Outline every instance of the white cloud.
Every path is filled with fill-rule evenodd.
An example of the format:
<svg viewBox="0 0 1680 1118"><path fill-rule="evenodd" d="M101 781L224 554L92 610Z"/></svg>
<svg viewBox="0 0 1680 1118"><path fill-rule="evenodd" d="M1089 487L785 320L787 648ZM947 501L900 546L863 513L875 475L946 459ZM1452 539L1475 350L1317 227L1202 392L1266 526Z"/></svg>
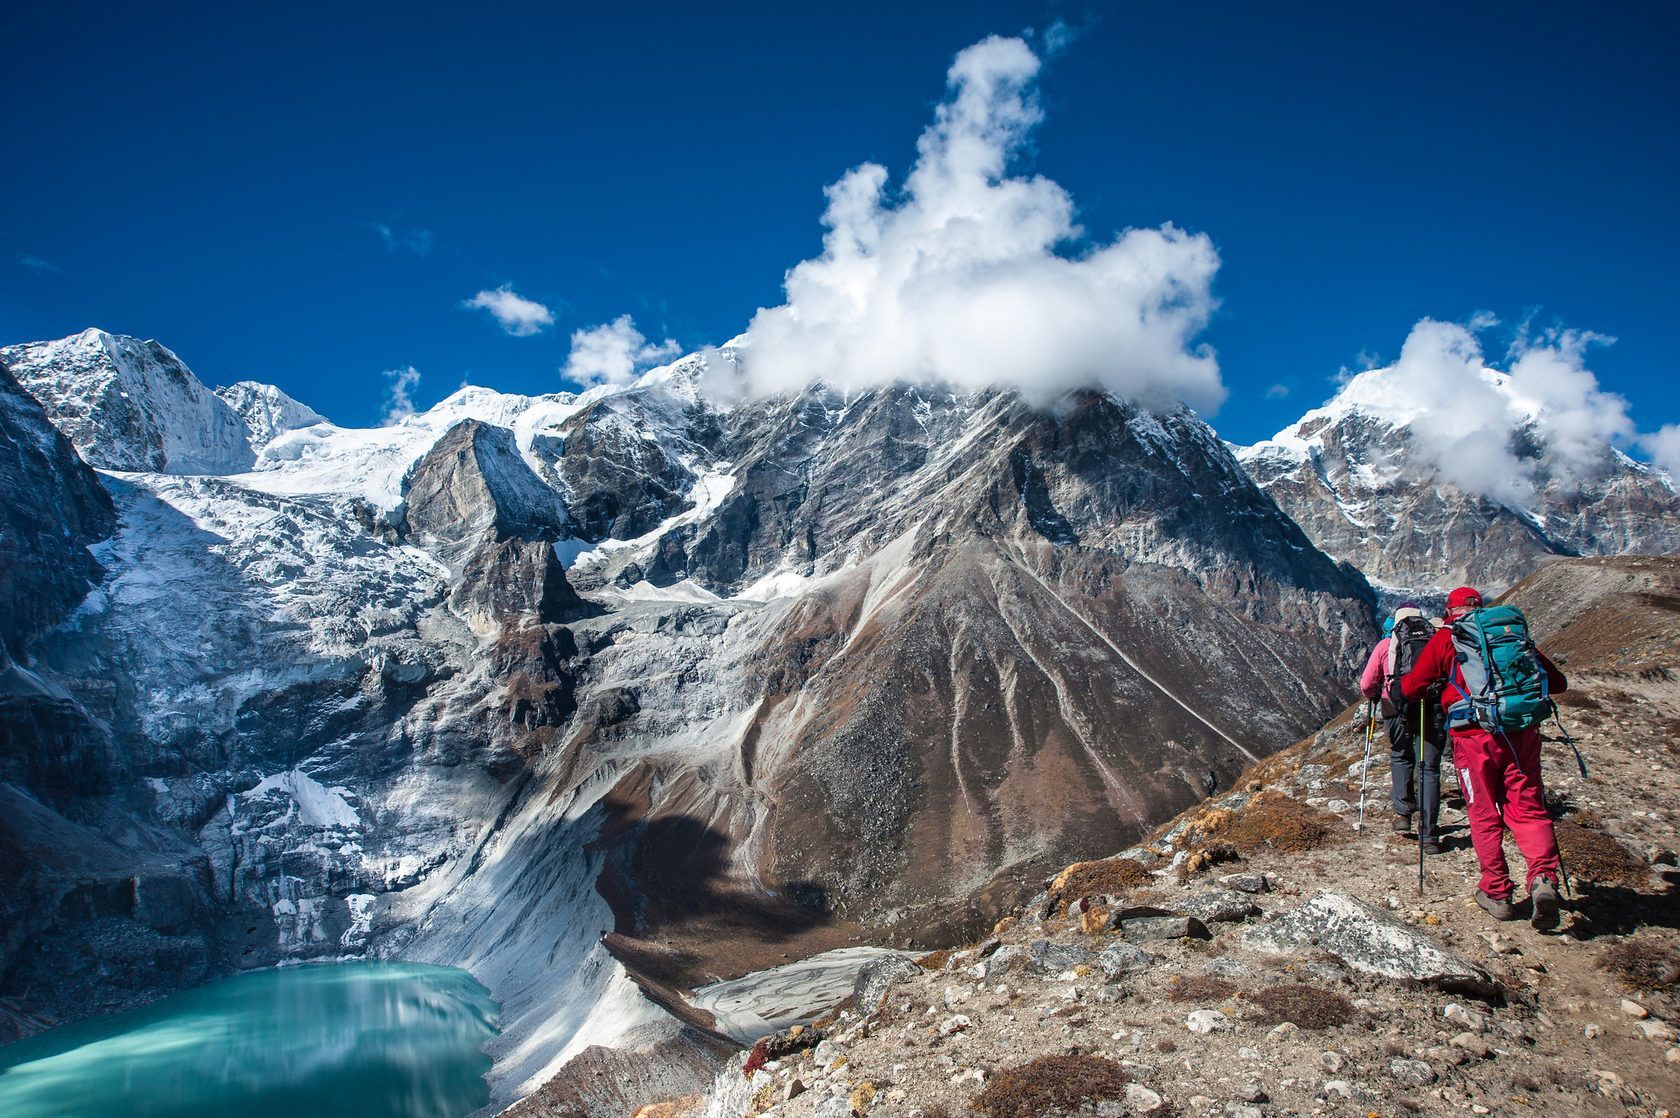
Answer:
<svg viewBox="0 0 1680 1118"><path fill-rule="evenodd" d="M63 269L57 265L40 257L26 253L19 253L16 257L17 263L28 269L39 272L62 273Z"/></svg>
<svg viewBox="0 0 1680 1118"><path fill-rule="evenodd" d="M624 314L611 322L575 331L571 337L571 350L562 372L564 376L583 385L627 383L640 371L677 355L681 351L676 341L669 337L657 344L650 343L634 325L630 315Z"/></svg>
<svg viewBox="0 0 1680 1118"><path fill-rule="evenodd" d="M1632 445L1639 437L1624 398L1601 388L1596 375L1585 365L1588 347L1613 340L1584 331L1554 330L1535 340L1520 332L1503 379L1487 377L1488 363L1474 329L1493 325L1492 316L1480 311L1468 326L1423 318L1412 328L1394 365L1362 374L1343 389L1353 402L1408 423L1417 466L1440 480L1502 502L1521 504L1538 484L1579 485L1601 469L1608 447ZM1542 445L1539 458L1519 453L1517 435L1529 426Z"/></svg>
<svg viewBox="0 0 1680 1118"><path fill-rule="evenodd" d="M1266 390L1265 395L1267 399L1281 399L1286 398L1291 394L1291 389L1289 385L1280 382L1270 385Z"/></svg>
<svg viewBox="0 0 1680 1118"><path fill-rule="evenodd" d="M373 223L372 228L377 232L387 252L407 251L422 257L429 255L433 249L434 237L432 231L419 228L399 229L383 223Z"/></svg>
<svg viewBox="0 0 1680 1118"><path fill-rule="evenodd" d="M1602 390L1595 375L1585 364L1586 350L1593 344L1611 344L1615 339L1583 331L1558 330L1547 333L1538 345L1521 336L1511 350L1513 358L1509 371L1519 392L1541 406L1539 425L1554 469L1570 479L1587 476L1601 461L1606 445L1628 445L1637 439L1637 428L1628 413L1629 403L1623 396Z"/></svg>
<svg viewBox="0 0 1680 1118"><path fill-rule="evenodd" d="M411 365L404 368L385 371L383 375L389 382L386 409L381 422L388 427L415 413L416 409L410 395L421 379L421 373Z"/></svg>
<svg viewBox="0 0 1680 1118"><path fill-rule="evenodd" d="M824 252L790 270L785 278L786 304L756 313L740 354L749 391L793 391L817 380L847 390L904 380L947 383L957 387L1010 386L1045 400L1077 386L1096 385L1159 407L1182 401L1215 410L1227 395L1212 351L1193 343L1215 307L1210 285L1220 261L1210 239L1174 228L1130 229L1109 243L1084 246L1070 195L1047 177L1008 175L1042 114L1033 88L1041 61L1021 39L993 37L961 51L948 72L948 95L918 143L918 156L901 192L887 190L888 170L872 163L855 168L827 189Z"/></svg>
<svg viewBox="0 0 1680 1118"><path fill-rule="evenodd" d="M506 333L515 336L531 336L539 333L554 323L554 314L550 308L539 302L524 297L513 291L510 284L504 284L497 288L482 290L461 305L466 308L487 310Z"/></svg>
<svg viewBox="0 0 1680 1118"><path fill-rule="evenodd" d="M1674 478L1680 481L1680 424L1667 424L1651 435L1644 436L1641 440L1641 445L1650 455L1655 465L1669 473Z"/></svg>

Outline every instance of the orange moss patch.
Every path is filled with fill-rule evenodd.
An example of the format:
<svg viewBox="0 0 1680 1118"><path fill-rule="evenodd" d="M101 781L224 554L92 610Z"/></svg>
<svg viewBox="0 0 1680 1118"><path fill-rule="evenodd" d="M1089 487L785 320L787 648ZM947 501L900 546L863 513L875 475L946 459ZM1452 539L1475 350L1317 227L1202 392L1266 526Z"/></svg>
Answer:
<svg viewBox="0 0 1680 1118"><path fill-rule="evenodd" d="M1041 1057L1002 1072L979 1093L970 1107L992 1118L1037 1118L1055 1110L1071 1110L1085 1103L1122 1098L1131 1076L1117 1062L1098 1056L1053 1055Z"/></svg>
<svg viewBox="0 0 1680 1118"><path fill-rule="evenodd" d="M1049 892L1055 900L1056 911L1067 912L1070 905L1087 897L1099 895L1118 895L1142 886L1153 884L1153 875L1139 863L1129 858L1113 858L1077 863L1066 868L1052 882Z"/></svg>
<svg viewBox="0 0 1680 1118"><path fill-rule="evenodd" d="M942 971L953 954L952 949L940 949L924 955L915 960L918 966L927 971Z"/></svg>
<svg viewBox="0 0 1680 1118"><path fill-rule="evenodd" d="M1187 847L1200 840L1199 845L1208 846L1215 841L1228 844L1244 855L1264 850L1288 853L1300 853L1324 846L1339 835L1336 816L1312 807L1283 793L1267 792L1257 796L1240 811L1215 809L1198 818L1180 835L1179 844Z"/></svg>

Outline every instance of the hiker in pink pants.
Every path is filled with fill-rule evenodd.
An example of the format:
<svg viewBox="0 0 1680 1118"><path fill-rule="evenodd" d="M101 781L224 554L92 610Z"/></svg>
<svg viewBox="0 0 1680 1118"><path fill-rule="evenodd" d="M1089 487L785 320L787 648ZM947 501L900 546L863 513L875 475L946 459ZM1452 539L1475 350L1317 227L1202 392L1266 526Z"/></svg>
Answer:
<svg viewBox="0 0 1680 1118"><path fill-rule="evenodd" d="M1540 770L1540 737L1538 729L1493 734L1473 724L1451 727L1452 750L1466 802L1472 840L1482 870L1477 903L1497 919L1510 920L1516 916L1510 900L1515 890L1503 848L1504 831L1508 827L1527 863L1527 885L1532 904L1532 922L1537 929L1550 930L1558 923L1557 883L1561 869L1554 829L1544 801ZM1401 684L1406 699L1422 698L1432 685L1443 684L1442 706L1449 710L1465 698L1451 629L1443 629L1434 636ZM1460 587L1448 596L1448 623L1483 604L1480 594L1470 587ZM1536 649L1551 694L1563 693L1568 682L1554 664Z"/></svg>

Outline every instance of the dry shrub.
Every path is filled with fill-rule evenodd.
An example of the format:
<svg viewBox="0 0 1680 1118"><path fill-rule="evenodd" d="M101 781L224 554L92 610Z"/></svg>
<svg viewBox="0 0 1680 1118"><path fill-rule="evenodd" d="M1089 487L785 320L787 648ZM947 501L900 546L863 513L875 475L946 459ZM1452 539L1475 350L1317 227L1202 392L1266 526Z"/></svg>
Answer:
<svg viewBox="0 0 1680 1118"><path fill-rule="evenodd" d="M1178 975L1169 981L1168 996L1173 1002L1185 1002L1204 1003L1221 1001L1235 993L1238 989L1234 984L1222 979L1205 975L1188 976Z"/></svg>
<svg viewBox="0 0 1680 1118"><path fill-rule="evenodd" d="M1178 879L1182 885L1190 876L1217 865L1240 860L1240 854L1235 846L1226 842L1206 842L1198 845L1190 849L1178 872Z"/></svg>
<svg viewBox="0 0 1680 1118"><path fill-rule="evenodd" d="M915 961L923 970L931 972L943 971L953 952L949 949L939 949L922 956Z"/></svg>
<svg viewBox="0 0 1680 1118"><path fill-rule="evenodd" d="M1604 820L1598 818L1598 813L1589 807L1579 807L1569 812L1569 821L1577 827L1585 827L1590 831L1598 831L1604 824Z"/></svg>
<svg viewBox="0 0 1680 1118"><path fill-rule="evenodd" d="M1051 895L1059 898L1058 908L1064 912L1073 904L1087 897L1098 895L1118 895L1138 887L1153 884L1153 875L1138 862L1128 858L1112 858L1078 863L1063 870L1052 884Z"/></svg>
<svg viewBox="0 0 1680 1118"><path fill-rule="evenodd" d="M1122 1098L1130 1078L1118 1062L1097 1056L1049 1055L1001 1072L981 1091L971 1105L989 1118L1038 1118L1054 1110L1072 1110L1086 1103Z"/></svg>
<svg viewBox="0 0 1680 1118"><path fill-rule="evenodd" d="M1296 984L1272 987L1244 996L1259 1007L1261 1022L1273 1025L1288 1022L1304 1029L1321 1030L1345 1025L1356 1019L1357 1012L1352 1003L1339 994L1313 986Z"/></svg>
<svg viewBox="0 0 1680 1118"><path fill-rule="evenodd" d="M851 995L847 995L844 999L832 1006L822 1015L810 1023L810 1029L827 1031L839 1020L839 1016L842 1012L855 1008L855 1000Z"/></svg>
<svg viewBox="0 0 1680 1118"><path fill-rule="evenodd" d="M1256 797L1239 813L1226 813L1226 819L1210 820L1211 829L1203 832L1205 837L1229 843L1241 853L1251 853L1265 849L1287 853L1298 853L1316 849L1324 845L1336 834L1337 818L1282 793L1268 792Z"/></svg>
<svg viewBox="0 0 1680 1118"><path fill-rule="evenodd" d="M1572 818L1554 823L1555 833L1567 870L1576 880L1637 888L1649 883L1649 868L1643 859L1608 834L1583 827Z"/></svg>
<svg viewBox="0 0 1680 1118"><path fill-rule="evenodd" d="M1599 710L1604 705L1590 694L1582 691L1572 690L1553 696L1554 700L1559 706Z"/></svg>
<svg viewBox="0 0 1680 1118"><path fill-rule="evenodd" d="M1677 988L1680 984L1680 952L1672 949L1623 941L1608 947L1597 958L1598 967L1614 976L1629 989L1653 992Z"/></svg>

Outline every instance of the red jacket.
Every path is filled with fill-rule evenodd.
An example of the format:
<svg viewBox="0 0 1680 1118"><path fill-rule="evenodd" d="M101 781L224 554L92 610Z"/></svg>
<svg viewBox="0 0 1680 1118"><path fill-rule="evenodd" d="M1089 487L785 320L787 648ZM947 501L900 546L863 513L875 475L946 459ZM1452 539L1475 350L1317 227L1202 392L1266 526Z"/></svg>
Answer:
<svg viewBox="0 0 1680 1118"><path fill-rule="evenodd" d="M1401 679L1402 694L1409 700L1419 699L1436 683L1446 683L1441 698L1443 709L1447 709L1462 699L1452 680L1458 662L1450 626L1437 631L1422 651L1413 669ZM1547 677L1549 693L1563 693L1567 688L1567 678L1538 647L1536 651Z"/></svg>

